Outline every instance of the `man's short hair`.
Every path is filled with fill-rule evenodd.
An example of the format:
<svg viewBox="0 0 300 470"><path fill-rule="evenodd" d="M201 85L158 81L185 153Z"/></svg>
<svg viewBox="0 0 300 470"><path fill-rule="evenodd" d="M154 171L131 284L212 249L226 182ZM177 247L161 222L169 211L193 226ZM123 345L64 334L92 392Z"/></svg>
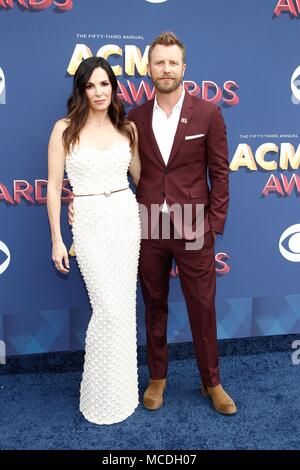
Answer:
<svg viewBox="0 0 300 470"><path fill-rule="evenodd" d="M183 44L177 37L173 32L167 31L168 32L163 32L156 38L154 40L150 46L148 53L148 59L149 63L150 63L152 51L156 45L161 45L168 46L177 45L181 50L183 63L185 63L185 47Z"/></svg>

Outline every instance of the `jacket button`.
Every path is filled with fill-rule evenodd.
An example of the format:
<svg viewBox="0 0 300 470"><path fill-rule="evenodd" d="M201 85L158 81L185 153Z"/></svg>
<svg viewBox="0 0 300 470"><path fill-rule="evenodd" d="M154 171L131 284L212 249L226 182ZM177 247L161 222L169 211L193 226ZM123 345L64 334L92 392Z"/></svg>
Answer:
<svg viewBox="0 0 300 470"><path fill-rule="evenodd" d="M167 170L166 168L164 171L164 174L168 174L169 172L168 168Z"/></svg>

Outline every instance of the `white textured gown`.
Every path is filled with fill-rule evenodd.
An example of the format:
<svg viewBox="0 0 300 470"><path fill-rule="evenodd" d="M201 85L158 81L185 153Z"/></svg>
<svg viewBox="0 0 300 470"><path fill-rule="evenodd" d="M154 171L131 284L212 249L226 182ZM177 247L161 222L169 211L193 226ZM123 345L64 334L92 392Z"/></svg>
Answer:
<svg viewBox="0 0 300 470"><path fill-rule="evenodd" d="M113 424L124 420L133 413L138 404L137 352L136 331L136 293L137 273L140 244L140 221L137 201L129 186L127 174L131 158L130 146L126 142L111 149L102 151L82 146L74 147L66 159L65 169L75 195L83 195L113 191L124 188L130 189L113 193L108 197L104 195L74 197L74 222L72 227L73 239L77 261L87 289L92 309L92 316L86 333L84 369L80 389L80 410L88 421L98 424Z"/></svg>

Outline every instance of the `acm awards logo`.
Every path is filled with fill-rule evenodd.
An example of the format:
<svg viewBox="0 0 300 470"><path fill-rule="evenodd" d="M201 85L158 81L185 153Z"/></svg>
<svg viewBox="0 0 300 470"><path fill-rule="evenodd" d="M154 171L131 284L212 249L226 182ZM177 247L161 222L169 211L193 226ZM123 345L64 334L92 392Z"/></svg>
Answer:
<svg viewBox="0 0 300 470"><path fill-rule="evenodd" d="M273 142L266 142L253 151L250 145L245 143L240 143L237 148L230 164L230 170L236 172L242 168L252 172L260 171L265 172L272 172L277 170L289 171L288 176L283 173L271 174L267 182L262 191L262 195L266 198L270 194L274 194L285 197L290 196L295 192L298 196L300 193L300 177L298 173L300 166L300 143L297 148L290 142L281 142L279 146ZM294 173L290 173L290 170L294 170ZM260 137L260 134L253 137Z"/></svg>
<svg viewBox="0 0 300 470"><path fill-rule="evenodd" d="M5 243L0 240L0 275L4 273L8 267L10 263L11 257L9 249Z"/></svg>
<svg viewBox="0 0 300 470"><path fill-rule="evenodd" d="M279 16L283 13L288 13L293 16L295 17L300 16L300 0L279 0L274 10L274 14L278 17Z"/></svg>
<svg viewBox="0 0 300 470"><path fill-rule="evenodd" d="M226 275L230 272L231 268L228 262L226 261L230 259L230 257L227 253L223 252L219 252L215 254L215 267L216 273L220 276ZM177 265L171 270L170 274L170 278L178 278L180 275L178 266Z"/></svg>
<svg viewBox="0 0 300 470"><path fill-rule="evenodd" d="M71 10L73 7L73 0L0 0L0 8L8 9L12 9L15 4L22 8L26 10L44 10L52 6L60 10L65 11Z"/></svg>
<svg viewBox="0 0 300 470"><path fill-rule="evenodd" d="M0 105L2 104L6 104L6 92L5 77L4 73L1 67L0 68Z"/></svg>
<svg viewBox="0 0 300 470"><path fill-rule="evenodd" d="M102 57L109 61L111 56L119 57L119 64L111 66L117 78L132 77L147 77L148 51L150 46L148 44L143 51L137 46L130 44L125 44L123 48L117 44L106 44L101 46L94 55L89 45L82 44L76 44L67 69L69 75L73 76L82 60L93 56ZM237 93L239 86L234 80L228 80L221 84L209 80L202 81L201 85L192 80L185 80L183 83L187 92L194 96L201 96L202 99L215 103L222 102L229 106L236 106L239 102L239 97ZM148 100L153 99L155 92L154 87L150 85L146 79L142 79L138 85L129 79L123 80L118 80L119 91L118 95L120 99L129 105L136 104L140 104L144 97ZM88 38L93 35L87 35Z"/></svg>
<svg viewBox="0 0 300 470"><path fill-rule="evenodd" d="M3 201L10 205L20 204L25 201L30 204L46 204L47 180L39 179L41 180L35 180L33 184L26 180L13 180L13 186L11 192L10 192L8 187L0 181L0 204L2 200ZM67 203L71 200L72 192L67 179L64 179L63 182L62 193L62 197L61 199L63 203Z"/></svg>

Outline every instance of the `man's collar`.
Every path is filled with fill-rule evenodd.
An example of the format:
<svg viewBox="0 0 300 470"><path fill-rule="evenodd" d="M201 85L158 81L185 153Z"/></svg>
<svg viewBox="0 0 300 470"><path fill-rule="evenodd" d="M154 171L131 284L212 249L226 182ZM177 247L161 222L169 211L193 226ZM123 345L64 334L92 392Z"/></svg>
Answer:
<svg viewBox="0 0 300 470"><path fill-rule="evenodd" d="M182 91L181 95L179 99L175 105L172 110L172 113L175 109L179 109L181 110L183 103L185 95L185 91L184 87L182 87ZM157 100L157 96L155 96L154 103L154 109L162 109L159 105Z"/></svg>

